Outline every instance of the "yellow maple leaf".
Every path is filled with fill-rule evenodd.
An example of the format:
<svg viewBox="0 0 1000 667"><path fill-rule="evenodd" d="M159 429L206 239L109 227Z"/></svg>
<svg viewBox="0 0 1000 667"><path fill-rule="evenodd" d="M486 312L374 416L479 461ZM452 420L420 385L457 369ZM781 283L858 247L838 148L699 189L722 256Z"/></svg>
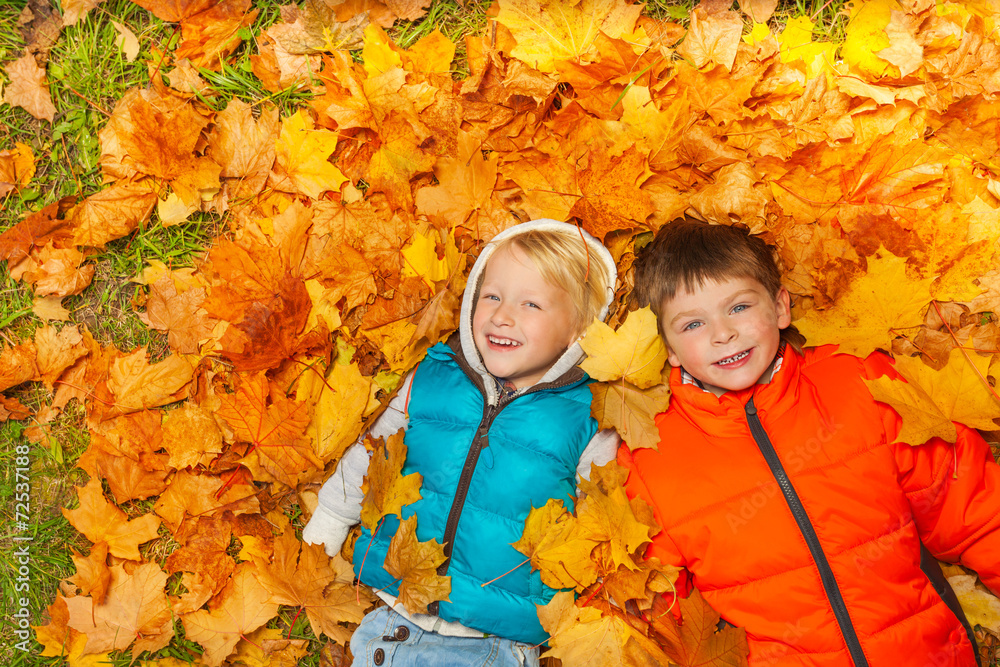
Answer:
<svg viewBox="0 0 1000 667"><path fill-rule="evenodd" d="M533 569L539 569L543 583L553 588L574 588L581 591L596 581L599 573L590 555L599 542L584 534L575 518L566 509L561 500L550 499L543 507L532 509L527 518L521 539L511 545L530 558Z"/></svg>
<svg viewBox="0 0 1000 667"><path fill-rule="evenodd" d="M384 442L380 440L372 454L368 471L362 484L362 490L365 494L361 510L361 524L373 530L382 517L392 514L401 518L401 507L415 502L421 498L420 489L422 477L418 472L403 476L401 471L406 459L406 448L403 437L404 432L400 431L387 438Z"/></svg>
<svg viewBox="0 0 1000 667"><path fill-rule="evenodd" d="M300 192L314 199L319 199L323 192L330 190L338 190L347 179L339 169L327 160L337 146L337 135L331 132L313 129L313 121L304 108L282 122L280 134L276 142L276 169L286 177L278 183L278 187L283 190L291 185L291 191Z"/></svg>
<svg viewBox="0 0 1000 667"><path fill-rule="evenodd" d="M370 378L362 375L356 364L342 363L338 360L326 376L311 371L302 374L296 389L297 400L315 400L315 407L311 421L306 429L306 435L311 439L313 449L318 457L326 462L339 458L358 436L363 428L362 418L370 413L379 403L373 398L378 389Z"/></svg>
<svg viewBox="0 0 1000 667"><path fill-rule="evenodd" d="M509 29L517 42L510 55L543 72L556 72L555 63L560 60L579 61L591 54L600 31L614 39L633 30L642 8L640 4L630 5L622 0L500 0L497 21Z"/></svg>
<svg viewBox="0 0 1000 667"><path fill-rule="evenodd" d="M402 66L402 58L400 54L401 50L381 27L374 23L370 23L364 30L364 38L362 52L362 58L366 72L371 78Z"/></svg>
<svg viewBox="0 0 1000 667"><path fill-rule="evenodd" d="M821 72L832 73L837 44L829 42L816 42L812 40L814 24L807 15L790 19L778 37L778 41L781 46L780 57L782 62L786 63L801 60L806 64L806 75L808 79L814 78Z"/></svg>
<svg viewBox="0 0 1000 667"><path fill-rule="evenodd" d="M411 613L426 613L428 605L435 601L449 601L451 586L450 576L442 576L437 574L436 570L446 559L442 545L433 539L426 542L419 542L416 535L417 516L412 516L400 523L399 528L393 537L387 552L384 566L387 572L400 581L398 601Z"/></svg>
<svg viewBox="0 0 1000 667"><path fill-rule="evenodd" d="M832 308L825 310L812 310L794 323L811 345L838 343L841 351L863 357L880 348L889 349L899 330L920 326L923 322L923 311L931 300L929 289L931 279L909 279L905 271L905 259L895 256L881 248L876 254L868 258L868 272L853 282Z"/></svg>
<svg viewBox="0 0 1000 667"><path fill-rule="evenodd" d="M888 71L890 64L875 54L891 46L886 30L889 24L891 12L903 9L893 0L855 0L847 5L849 21L845 30L845 39L841 47L841 56L853 69L862 73L867 78L876 80Z"/></svg>
<svg viewBox="0 0 1000 667"><path fill-rule="evenodd" d="M597 608L577 605L571 592L560 592L545 606L537 605L539 619L543 627L550 635L548 656L562 660L564 665L670 665L667 656L630 624L622 613L605 615Z"/></svg>
<svg viewBox="0 0 1000 667"><path fill-rule="evenodd" d="M610 549L610 559L615 570L619 565L635 571L639 567L630 556L642 545L648 542L660 529L653 518L652 509L641 499L629 500L625 492L624 483L628 473L613 460L604 466L593 466L590 479L580 480L580 490L586 494L578 504L576 510L577 520L584 534L596 542L607 542Z"/></svg>
<svg viewBox="0 0 1000 667"><path fill-rule="evenodd" d="M402 277L421 276L433 282L447 279L458 267L460 260L460 254L456 246L453 232L447 235L444 241L444 256L439 258L437 250L437 233L430 229L427 235L419 232L415 233L406 247L401 251L404 258Z"/></svg>
<svg viewBox="0 0 1000 667"><path fill-rule="evenodd" d="M983 380L987 374L991 358L972 354L967 357L959 349L951 349L946 367L939 370L932 369L917 358L899 358L896 363L897 370L906 379L906 383L885 377L866 382L876 399L893 407L902 416L902 429L896 441L918 446L935 436L954 443L957 435L953 422L984 430L994 430L998 428L991 417L1000 414L1000 404Z"/></svg>
<svg viewBox="0 0 1000 667"><path fill-rule="evenodd" d="M664 382L649 389L643 390L625 381L606 383L596 383L590 386L593 397L591 410L593 415L598 421L601 428L614 428L632 451L638 448L658 448L660 434L654 420L655 416L668 408L671 391L664 377Z"/></svg>
<svg viewBox="0 0 1000 667"><path fill-rule="evenodd" d="M657 330L656 317L648 306L631 313L626 321L617 331L600 321L596 321L589 326L580 344L588 356L580 365L590 376L600 381L609 382L622 379L642 389L661 383L661 372L667 359L667 350Z"/></svg>
<svg viewBox="0 0 1000 667"><path fill-rule="evenodd" d="M995 635L1000 635L1000 599L985 590L980 589L975 587L976 575L961 574L948 577L948 581L954 591L969 622L973 626L978 625L988 629Z"/></svg>

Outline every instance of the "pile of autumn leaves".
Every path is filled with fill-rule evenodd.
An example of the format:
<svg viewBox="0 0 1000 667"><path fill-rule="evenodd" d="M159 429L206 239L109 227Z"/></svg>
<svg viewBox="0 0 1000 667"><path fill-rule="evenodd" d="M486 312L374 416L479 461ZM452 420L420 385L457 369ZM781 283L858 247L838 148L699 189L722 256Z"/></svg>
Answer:
<svg viewBox="0 0 1000 667"><path fill-rule="evenodd" d="M61 588L37 634L48 655L67 655L74 665L115 650L156 651L169 643L179 625L204 651L204 664L288 665L308 647L282 630L304 613L314 634L344 644L371 598L351 585L350 563L299 541L286 516L297 505L309 514L318 486L427 348L453 331L468 265L487 240L518 221L542 217L576 221L609 245L622 276L611 326L595 324L586 337L587 369L596 379L593 413L634 447L657 446L652 417L667 406L665 355L649 311L626 312L634 253L650 232L686 212L714 222L746 224L779 247L798 322L811 344L835 342L854 354L890 349L910 384L885 381L872 390L900 411L910 443L948 434L952 419L996 432L997 400L986 378L996 374L1000 275L995 268L1000 224L1000 184L994 178L1000 143L1000 48L992 36L999 17L954 2L857 2L842 45L814 42L805 17L773 33L766 24L774 2L741 2L754 27L723 3L704 2L693 10L689 29L650 19L620 0L497 0L488 29L465 40L471 74L458 82L449 74L456 46L435 31L404 51L385 35L403 3L308 1L257 37L253 74L272 92L299 85L316 96L284 119L272 105L232 100L217 112L198 99L217 100L196 67L218 68L256 18L247 1L179 3L138 3L182 27L182 45L149 63L152 84L124 95L100 134L104 190L52 203L0 235L0 257L35 299L42 320L68 320L61 300L85 289L94 274L87 255L143 225L181 225L198 210L225 214L226 231L190 269L153 262L135 279L145 286L139 316L168 339L171 354L152 363L144 350L122 351L96 343L84 327L47 324L0 355L0 419L31 419L28 438L47 445L47 426L74 398L84 404L91 445L78 463L91 477L67 518L93 545ZM648 507L625 496L614 464L595 473L573 515L554 501L532 513L518 547L551 586L570 589L539 614L553 638L550 654L572 664L739 663L746 651L739 631L714 632L716 619L697 597L674 602L673 571L640 557L656 526ZM434 579L441 545L417 543L402 531L392 562L411 610L447 595L447 583ZM371 526L420 491L399 475L406 449L394 438L377 443L364 519ZM0 153L6 181L24 186L34 170L29 146ZM9 388L38 381L52 394L49 404L29 409ZM686 621L679 627L665 610L679 603ZM323 650L335 665L344 651L330 642ZM339 47L361 48L360 63Z"/></svg>

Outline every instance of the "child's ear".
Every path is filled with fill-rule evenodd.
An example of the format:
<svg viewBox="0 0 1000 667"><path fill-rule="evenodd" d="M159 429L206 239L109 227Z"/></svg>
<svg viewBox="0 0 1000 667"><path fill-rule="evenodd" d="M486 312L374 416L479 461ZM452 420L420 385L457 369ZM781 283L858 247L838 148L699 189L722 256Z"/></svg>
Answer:
<svg viewBox="0 0 1000 667"><path fill-rule="evenodd" d="M779 290L775 298L775 304L778 328L784 329L791 325L790 304L790 294L783 285Z"/></svg>

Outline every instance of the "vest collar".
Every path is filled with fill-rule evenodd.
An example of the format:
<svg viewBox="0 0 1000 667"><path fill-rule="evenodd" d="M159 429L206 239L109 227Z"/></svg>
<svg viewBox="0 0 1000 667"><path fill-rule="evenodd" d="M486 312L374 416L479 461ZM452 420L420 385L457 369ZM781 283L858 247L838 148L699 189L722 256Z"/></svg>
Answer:
<svg viewBox="0 0 1000 667"><path fill-rule="evenodd" d="M759 383L740 391L728 391L718 397L702 387L698 381L680 367L671 369L670 384L672 394L668 413L676 412L701 430L713 435L735 435L745 433L746 429L745 406L752 397L757 408L774 416L784 413L796 403L800 388L799 383L803 358L789 346L782 346L776 359L770 381L766 383Z"/></svg>

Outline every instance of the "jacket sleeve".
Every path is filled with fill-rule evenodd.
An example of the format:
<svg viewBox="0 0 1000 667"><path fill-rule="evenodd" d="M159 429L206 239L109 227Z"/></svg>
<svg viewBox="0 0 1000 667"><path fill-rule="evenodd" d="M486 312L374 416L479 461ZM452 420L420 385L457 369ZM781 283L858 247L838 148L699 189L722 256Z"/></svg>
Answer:
<svg viewBox="0 0 1000 667"><path fill-rule="evenodd" d="M361 490L362 483L369 467L370 455L363 443L365 436L386 437L407 426L406 403L412 377L412 372L406 379L383 413L375 422L344 454L330 478L324 483L318 495L318 506L303 530L302 538L305 543L323 544L327 554L332 557L339 552L352 526L360 522L361 508L364 495Z"/></svg>
<svg viewBox="0 0 1000 667"><path fill-rule="evenodd" d="M957 562L978 572L983 582L995 593L1000 594L1000 468L994 460L988 445L975 429L956 423L957 439L953 445L937 437L915 447L901 442L893 445L901 485L908 499L921 540L935 557L948 562ZM887 437L891 443L900 431L901 419L893 409L880 403ZM868 358L864 364L872 377L894 373L887 361Z"/></svg>
<svg viewBox="0 0 1000 667"><path fill-rule="evenodd" d="M621 441L615 429L604 429L598 431L592 438L581 455L577 468L577 480L590 479L592 465L602 466L615 459L618 447Z"/></svg>

